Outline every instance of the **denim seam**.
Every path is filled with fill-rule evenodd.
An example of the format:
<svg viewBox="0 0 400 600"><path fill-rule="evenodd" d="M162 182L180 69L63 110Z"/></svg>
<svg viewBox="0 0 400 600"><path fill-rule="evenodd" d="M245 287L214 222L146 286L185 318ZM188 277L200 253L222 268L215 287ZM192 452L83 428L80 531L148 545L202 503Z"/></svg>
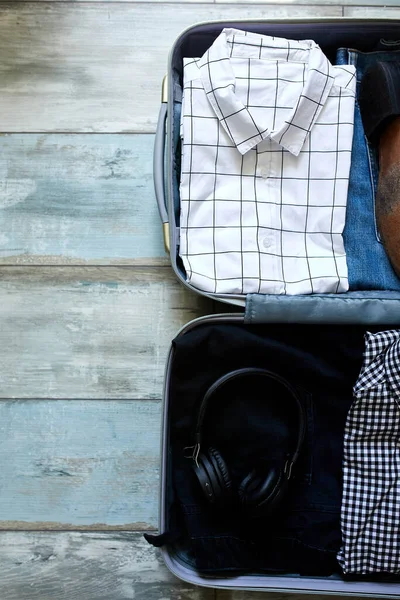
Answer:
<svg viewBox="0 0 400 600"><path fill-rule="evenodd" d="M375 202L377 183L377 175L375 165L375 161L373 155L373 151L364 133L364 141L367 155L368 159L368 163L371 186L372 196L372 207L374 223L375 236L377 241L382 244L377 225L376 217ZM349 54L348 63L354 65L357 69L358 55L357 51L350 50ZM359 110L358 98L356 93L356 104ZM357 86L361 83L357 80Z"/></svg>
<svg viewBox="0 0 400 600"><path fill-rule="evenodd" d="M278 536L273 538L277 542L283 542L287 543L288 542L295 543L300 546L306 549L316 550L320 553L336 555L338 550L332 550L324 548L310 544L308 544L303 541L298 537L292 536L282 536L280 537Z"/></svg>
<svg viewBox="0 0 400 600"><path fill-rule="evenodd" d="M305 479L310 486L313 480L313 459L314 437L314 408L312 394L308 392L306 394L307 419L308 441L308 445L309 459L307 472Z"/></svg>
<svg viewBox="0 0 400 600"><path fill-rule="evenodd" d="M376 216L376 192L378 184L378 173L373 156L373 150L370 145L365 136L364 136L367 148L367 152L368 158L370 175L371 179L372 195L373 205L372 205L374 224L376 239L380 244L383 244L379 233Z"/></svg>

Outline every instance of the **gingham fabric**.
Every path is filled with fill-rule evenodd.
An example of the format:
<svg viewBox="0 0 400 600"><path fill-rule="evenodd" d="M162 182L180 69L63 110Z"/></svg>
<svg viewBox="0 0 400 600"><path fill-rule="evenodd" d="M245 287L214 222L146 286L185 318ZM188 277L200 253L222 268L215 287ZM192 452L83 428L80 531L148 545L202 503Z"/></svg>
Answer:
<svg viewBox="0 0 400 600"><path fill-rule="evenodd" d="M333 67L314 41L296 41L260 35L234 29L224 29L203 57L184 59L184 77L181 128L182 144L180 250L188 281L196 288L209 292L241 295L249 293L301 294L348 291L347 267L342 232L344 227L353 130L355 91L355 66Z"/></svg>
<svg viewBox="0 0 400 600"><path fill-rule="evenodd" d="M337 558L345 574L365 574L385 572L395 574L400 572L400 392L400 331L390 330L375 334L367 333L365 337L366 343L363 367L354 388L354 401L349 412L345 429L343 471L343 493L341 519L343 545Z"/></svg>

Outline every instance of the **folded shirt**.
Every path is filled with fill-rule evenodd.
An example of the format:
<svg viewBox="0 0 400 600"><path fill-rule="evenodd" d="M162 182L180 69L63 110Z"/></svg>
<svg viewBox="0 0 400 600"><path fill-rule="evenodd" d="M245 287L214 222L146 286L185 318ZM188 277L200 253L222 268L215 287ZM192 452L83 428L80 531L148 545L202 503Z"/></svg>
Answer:
<svg viewBox="0 0 400 600"><path fill-rule="evenodd" d="M341 513L341 524L343 545L338 555L339 562L345 574L400 573L400 452L399 448L400 430L400 331L391 330L373 334L367 332L363 367L354 388L354 401L350 409L345 426L343 472L343 493Z"/></svg>
<svg viewBox="0 0 400 600"><path fill-rule="evenodd" d="M353 130L355 87L355 67L350 65L332 66L317 44L311 40L296 41L225 28L202 58L184 59L184 83L181 125L182 147L180 239L180 253L188 281L195 287L206 292L234 294L261 293L284 294L334 293L348 291L346 259L342 236L345 219Z"/></svg>

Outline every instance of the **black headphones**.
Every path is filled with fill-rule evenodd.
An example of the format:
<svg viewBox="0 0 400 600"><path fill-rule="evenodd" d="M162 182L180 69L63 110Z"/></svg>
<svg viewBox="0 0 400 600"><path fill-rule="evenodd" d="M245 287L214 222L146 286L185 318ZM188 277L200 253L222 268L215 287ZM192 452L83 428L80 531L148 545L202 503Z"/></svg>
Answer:
<svg viewBox="0 0 400 600"><path fill-rule="evenodd" d="M292 397L296 406L298 421L297 438L294 450L281 469L272 469L267 473L258 473L256 468L244 478L237 489L237 495L241 505L250 517L256 517L266 515L272 512L285 493L295 465L300 453L305 434L305 415L303 406L298 393L284 378L272 372L259 368L243 368L225 374L212 384L205 394L199 408L194 436L195 444L190 448L193 461L193 470L206 498L211 505L218 507L225 507L233 502L234 494L233 485L229 474L229 470L225 461L217 449L211 447L205 452L201 451L202 427L207 407L211 397L225 384L237 378L248 378L260 377L267 378L281 384Z"/></svg>

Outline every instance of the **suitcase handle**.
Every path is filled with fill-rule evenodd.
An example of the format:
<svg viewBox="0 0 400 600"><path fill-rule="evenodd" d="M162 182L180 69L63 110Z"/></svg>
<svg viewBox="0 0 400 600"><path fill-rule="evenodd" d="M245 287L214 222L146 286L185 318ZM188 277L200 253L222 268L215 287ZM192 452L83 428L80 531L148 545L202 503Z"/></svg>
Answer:
<svg viewBox="0 0 400 600"><path fill-rule="evenodd" d="M161 104L158 120L154 144L153 155L153 176L154 188L160 216L163 226L163 233L165 250L169 255L170 251L169 230L168 214L166 206L165 189L165 149L166 127L168 92L167 87L167 75L163 78Z"/></svg>

